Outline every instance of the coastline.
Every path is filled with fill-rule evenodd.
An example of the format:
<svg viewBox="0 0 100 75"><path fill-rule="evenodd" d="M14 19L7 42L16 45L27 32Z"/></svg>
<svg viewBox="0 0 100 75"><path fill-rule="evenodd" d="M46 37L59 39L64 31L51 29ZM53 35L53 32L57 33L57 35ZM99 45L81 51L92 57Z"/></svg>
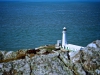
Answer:
<svg viewBox="0 0 100 75"><path fill-rule="evenodd" d="M71 75L90 75L94 74L95 75L99 75L100 73L100 60L99 62L100 54L100 40L96 40L89 44L81 50L74 51L70 51L64 50L64 51L59 48L55 48L55 46L53 45L42 46L35 49L29 49L19 50L15 52L13 51L3 52L5 51L0 51L0 74L3 75L34 75L56 75L60 74L62 75L66 74Z"/></svg>

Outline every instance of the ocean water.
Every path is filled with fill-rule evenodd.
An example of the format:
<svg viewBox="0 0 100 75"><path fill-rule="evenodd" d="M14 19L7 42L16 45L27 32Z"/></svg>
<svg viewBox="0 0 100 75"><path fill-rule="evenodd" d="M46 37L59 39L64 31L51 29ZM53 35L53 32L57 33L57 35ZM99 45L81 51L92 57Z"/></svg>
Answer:
<svg viewBox="0 0 100 75"><path fill-rule="evenodd" d="M77 2L73 3L67 2L58 3L56 2L52 3L43 2L45 3L33 2L0 2L0 50L5 50L9 51L11 50L15 51L21 49L28 49L37 47L49 44L56 44L56 40L58 40L62 39L62 28L65 27L67 28L67 39L68 43L84 46L85 46L89 43L98 39L100 39L100 3L81 3Z"/></svg>

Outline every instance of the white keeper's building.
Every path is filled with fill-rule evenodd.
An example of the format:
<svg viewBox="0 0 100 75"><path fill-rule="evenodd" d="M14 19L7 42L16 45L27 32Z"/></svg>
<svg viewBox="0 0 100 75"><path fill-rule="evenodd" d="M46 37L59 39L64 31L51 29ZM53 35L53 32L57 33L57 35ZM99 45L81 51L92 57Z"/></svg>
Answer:
<svg viewBox="0 0 100 75"><path fill-rule="evenodd" d="M67 31L66 27L64 27L62 33L62 43L61 40L57 40L57 46L61 46L61 48L63 48L65 50L69 50L76 51L81 49L84 48L84 47L76 45L70 44L68 44L66 36L66 31Z"/></svg>

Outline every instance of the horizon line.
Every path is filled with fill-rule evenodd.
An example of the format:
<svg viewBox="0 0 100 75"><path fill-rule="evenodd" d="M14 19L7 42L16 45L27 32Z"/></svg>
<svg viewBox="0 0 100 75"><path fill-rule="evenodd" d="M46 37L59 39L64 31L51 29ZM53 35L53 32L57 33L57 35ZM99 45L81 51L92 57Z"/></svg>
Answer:
<svg viewBox="0 0 100 75"><path fill-rule="evenodd" d="M100 2L100 1L0 1L1 2Z"/></svg>
<svg viewBox="0 0 100 75"><path fill-rule="evenodd" d="M33 0L23 0L25 1L21 0L14 0L16 1L10 0L0 0L0 2L100 2L100 0L87 0L89 1L85 0L84 1L82 0L83 1L79 0L73 1L74 0L64 1L65 0L61 1L59 0L57 1L48 1L44 0L44 1L37 0L31 1Z"/></svg>

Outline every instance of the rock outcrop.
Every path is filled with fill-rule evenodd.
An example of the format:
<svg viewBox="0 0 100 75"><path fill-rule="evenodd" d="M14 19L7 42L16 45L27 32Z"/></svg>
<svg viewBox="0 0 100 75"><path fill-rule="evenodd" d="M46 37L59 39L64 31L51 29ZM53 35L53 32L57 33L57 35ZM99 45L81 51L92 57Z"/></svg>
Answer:
<svg viewBox="0 0 100 75"><path fill-rule="evenodd" d="M80 50L76 51L68 51L54 50L56 49L52 47L54 46L40 47L39 46L38 51L33 51L35 52L31 53L30 54L31 50L20 50L15 52L11 51L10 52L2 51L0 53L0 62L1 60L0 67L0 75L100 75L100 40L97 40L93 42L87 45L88 46ZM11 61L8 61L9 60Z"/></svg>

